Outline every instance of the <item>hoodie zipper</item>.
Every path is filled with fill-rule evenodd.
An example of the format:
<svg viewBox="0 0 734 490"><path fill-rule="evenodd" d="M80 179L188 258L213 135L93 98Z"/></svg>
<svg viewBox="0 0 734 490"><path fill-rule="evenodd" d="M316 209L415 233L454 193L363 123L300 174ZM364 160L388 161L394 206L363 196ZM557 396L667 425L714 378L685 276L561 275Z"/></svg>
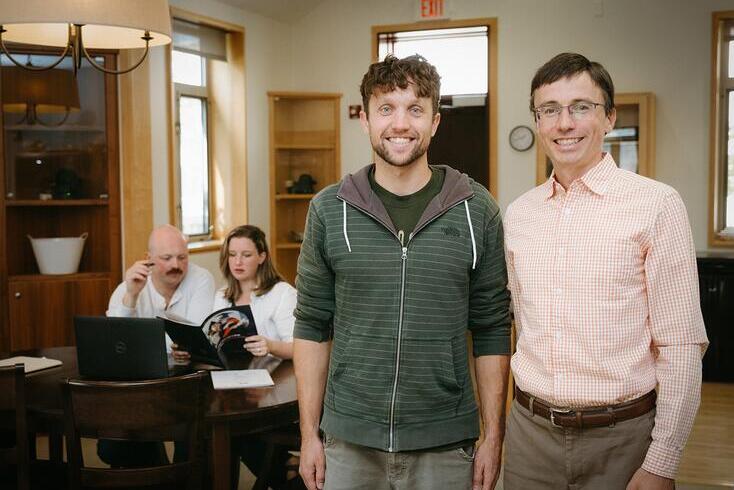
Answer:
<svg viewBox="0 0 734 490"><path fill-rule="evenodd" d="M401 244L402 253L401 256L401 275L400 298L400 303L398 325L396 355L396 364L391 397L389 416L389 441L388 452L394 452L394 417L396 398L400 367L402 331L404 312L405 286L407 259L407 244L404 244L404 232L400 229L398 238ZM409 236L408 242L411 240Z"/></svg>

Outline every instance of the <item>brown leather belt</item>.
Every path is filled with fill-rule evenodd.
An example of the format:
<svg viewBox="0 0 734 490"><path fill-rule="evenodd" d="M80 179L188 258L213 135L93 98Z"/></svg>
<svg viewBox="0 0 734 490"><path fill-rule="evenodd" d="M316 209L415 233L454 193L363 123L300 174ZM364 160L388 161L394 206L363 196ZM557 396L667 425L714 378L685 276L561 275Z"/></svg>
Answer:
<svg viewBox="0 0 734 490"><path fill-rule="evenodd" d="M549 420L555 427L572 428L588 428L608 426L613 427L616 422L620 422L638 417L647 413L656 406L656 392L653 390L639 398L624 403L606 407L600 407L578 410L553 408L542 400L534 397L522 391L515 386L515 397L519 404L535 415L539 415Z"/></svg>

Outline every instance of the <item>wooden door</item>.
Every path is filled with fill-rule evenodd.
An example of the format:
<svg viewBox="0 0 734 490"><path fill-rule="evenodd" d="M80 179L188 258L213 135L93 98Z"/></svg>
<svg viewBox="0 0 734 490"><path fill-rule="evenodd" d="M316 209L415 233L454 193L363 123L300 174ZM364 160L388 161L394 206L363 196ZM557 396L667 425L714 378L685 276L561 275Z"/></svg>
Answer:
<svg viewBox="0 0 734 490"><path fill-rule="evenodd" d="M487 106L445 107L441 108L441 120L436 134L431 141L428 151L429 164L446 164L468 175L476 181L489 189L488 142L488 129Z"/></svg>

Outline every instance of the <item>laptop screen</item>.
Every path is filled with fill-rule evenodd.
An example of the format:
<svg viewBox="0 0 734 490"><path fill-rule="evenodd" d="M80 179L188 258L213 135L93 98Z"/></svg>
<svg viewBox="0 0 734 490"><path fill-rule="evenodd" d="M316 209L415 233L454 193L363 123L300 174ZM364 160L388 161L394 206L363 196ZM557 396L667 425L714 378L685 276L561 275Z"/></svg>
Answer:
<svg viewBox="0 0 734 490"><path fill-rule="evenodd" d="M76 316L74 320L76 338L78 369L81 376L89 379L104 380L134 380L164 378L168 376L168 357L166 352L164 322L159 319L111 317L88 317Z"/></svg>

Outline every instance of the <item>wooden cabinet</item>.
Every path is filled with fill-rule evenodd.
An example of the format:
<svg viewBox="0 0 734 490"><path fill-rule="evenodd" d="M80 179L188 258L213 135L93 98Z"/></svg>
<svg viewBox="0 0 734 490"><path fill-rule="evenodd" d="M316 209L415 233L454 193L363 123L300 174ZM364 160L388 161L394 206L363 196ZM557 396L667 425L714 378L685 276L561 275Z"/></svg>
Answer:
<svg viewBox="0 0 734 490"><path fill-rule="evenodd" d="M318 191L340 179L340 94L295 92L269 92L270 118L270 170L271 196L270 217L271 223L269 240L276 265L287 281L293 284L295 280L297 260L305 226L305 221L310 200Z"/></svg>
<svg viewBox="0 0 734 490"><path fill-rule="evenodd" d="M707 381L734 382L734 357L731 353L734 349L734 255L725 256L713 254L711 255L698 255L698 265L701 306L708 338L710 343L703 359L703 379Z"/></svg>
<svg viewBox="0 0 734 490"><path fill-rule="evenodd" d="M121 260L117 90L117 78L95 70L85 61L77 75L53 78L45 87L43 77L35 79L52 101L75 93L70 111L30 103L13 93L12 84L28 85L25 71L16 70L12 80L3 74L0 96L3 112L0 134L0 186L0 322L0 352L74 344L73 315L104 315L111 291L121 279ZM39 238L79 236L88 233L77 274L45 275L40 273L28 236ZM30 53L15 53L18 59L46 66L53 57L38 51ZM115 67L115 54L96 54L96 61L108 67ZM72 70L69 58L54 70ZM11 62L3 56L3 71ZM59 85L62 81L71 85L62 89Z"/></svg>
<svg viewBox="0 0 734 490"><path fill-rule="evenodd" d="M605 137L603 151L610 152L620 167L651 178L655 176L655 94L649 93L615 93L615 105L617 113L617 117L614 129ZM536 184L540 185L548 179L552 170L552 165L539 142L537 146L536 173Z"/></svg>
<svg viewBox="0 0 734 490"><path fill-rule="evenodd" d="M104 308L109 298L109 281L105 274L95 274L78 274L69 279L60 278L50 279L43 276L30 279L10 280L9 285L9 292L10 344L12 350L30 349L54 346L74 345L73 320L74 315L99 315L104 313Z"/></svg>

